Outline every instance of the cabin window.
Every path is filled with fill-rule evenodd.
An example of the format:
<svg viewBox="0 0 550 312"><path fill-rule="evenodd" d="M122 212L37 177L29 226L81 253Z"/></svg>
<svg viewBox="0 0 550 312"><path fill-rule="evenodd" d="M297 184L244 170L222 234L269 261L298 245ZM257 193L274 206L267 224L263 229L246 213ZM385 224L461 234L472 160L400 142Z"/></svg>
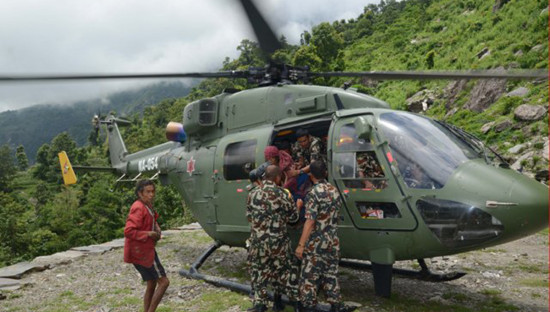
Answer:
<svg viewBox="0 0 550 312"><path fill-rule="evenodd" d="M371 142L366 141L357 137L354 124L350 123L341 127L340 132L336 146L338 153L335 154L335 159L339 175L346 187L351 188L357 188L370 190L373 189L377 190L386 188L388 184L384 170L377 157Z"/></svg>
<svg viewBox="0 0 550 312"><path fill-rule="evenodd" d="M375 202L356 202L356 206L362 218L372 220L392 218L401 218L401 215L395 203Z"/></svg>
<svg viewBox="0 0 550 312"><path fill-rule="evenodd" d="M255 160L257 140L248 140L246 141L238 142L229 144L226 148L224 156L223 174L225 179L229 181L232 180L247 180L249 177L249 173L255 166Z"/></svg>

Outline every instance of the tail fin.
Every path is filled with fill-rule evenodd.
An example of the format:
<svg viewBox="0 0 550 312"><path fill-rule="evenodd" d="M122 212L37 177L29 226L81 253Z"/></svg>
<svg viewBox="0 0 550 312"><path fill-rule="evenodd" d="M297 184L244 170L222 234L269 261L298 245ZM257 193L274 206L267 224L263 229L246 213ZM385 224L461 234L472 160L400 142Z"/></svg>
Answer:
<svg viewBox="0 0 550 312"><path fill-rule="evenodd" d="M128 121L116 118L114 116L110 115L103 121L100 123L107 124L108 132L108 138L110 159L112 167L120 171L125 173L127 168L126 167L127 162L125 159L125 157L128 153L123 140L119 131L117 123L122 125L131 124Z"/></svg>
<svg viewBox="0 0 550 312"><path fill-rule="evenodd" d="M75 184L77 182L77 178L71 164L67 155L65 151L61 151L58 155L60 163L64 184L67 185Z"/></svg>

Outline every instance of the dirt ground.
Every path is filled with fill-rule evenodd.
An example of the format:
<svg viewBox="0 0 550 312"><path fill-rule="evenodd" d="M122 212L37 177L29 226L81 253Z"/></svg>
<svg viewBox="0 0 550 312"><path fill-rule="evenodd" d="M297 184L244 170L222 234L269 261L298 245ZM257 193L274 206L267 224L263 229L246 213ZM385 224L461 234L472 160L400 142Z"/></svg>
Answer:
<svg viewBox="0 0 550 312"><path fill-rule="evenodd" d="M548 311L548 230L523 239L493 248L446 257L427 259L427 263L431 270L439 272L462 271L469 273L460 279L448 282L434 283L395 277L392 283L392 299L384 299L375 297L371 273L341 268L340 281L344 300L361 304L360 311ZM30 273L23 277L24 287L11 291L0 291L6 298L0 301L0 311L142 311L142 296L145 288L133 267L122 262L122 248L100 254L91 254L65 265L61 265L42 272ZM164 238L156 249L172 282L158 311L243 311L252 306L249 297L198 281L181 277L178 273L181 268L187 268L213 241L201 230L174 232ZM201 269L202 273L219 276L242 283L248 283L245 249L222 247L207 260ZM395 266L418 269L414 262L402 262Z"/></svg>

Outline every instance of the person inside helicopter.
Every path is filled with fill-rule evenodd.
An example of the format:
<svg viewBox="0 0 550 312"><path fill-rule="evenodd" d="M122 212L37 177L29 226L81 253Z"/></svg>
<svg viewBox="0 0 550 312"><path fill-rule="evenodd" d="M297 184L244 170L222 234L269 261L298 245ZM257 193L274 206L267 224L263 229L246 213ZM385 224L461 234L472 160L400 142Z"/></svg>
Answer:
<svg viewBox="0 0 550 312"><path fill-rule="evenodd" d="M436 185L433 180L428 177L418 164L412 162L407 165L403 171L403 178L405 183L409 188L426 189L435 189Z"/></svg>
<svg viewBox="0 0 550 312"><path fill-rule="evenodd" d="M278 149L287 153L290 155L292 155L291 146L291 144L289 140L285 139L278 142L274 143L274 144Z"/></svg>
<svg viewBox="0 0 550 312"><path fill-rule="evenodd" d="M264 155L266 162L268 162L272 165L278 166L281 170L282 176L282 182L288 190L287 183L291 183L291 180L296 178L293 176L291 176L290 171L292 171L294 164L292 157L286 152L277 148L275 145L269 145L264 150Z"/></svg>
<svg viewBox="0 0 550 312"><path fill-rule="evenodd" d="M376 180L385 177L384 173L373 151L368 152L356 152L357 170L357 176L363 179L362 182L364 188L371 189L383 189L387 187L387 180Z"/></svg>
<svg viewBox="0 0 550 312"><path fill-rule="evenodd" d="M291 176L290 173L292 170L294 164L291 156L283 150L279 150L276 146L273 145L265 147L264 151L264 156L267 164L278 166L281 172L281 186L289 191L292 196L294 201L297 202L304 199L311 185L309 180L298 183L298 176ZM304 214L303 208L300 212L300 220L303 220ZM309 177L305 173L306 178Z"/></svg>
<svg viewBox="0 0 550 312"><path fill-rule="evenodd" d="M305 173L309 173L309 166L312 161L319 160L325 160L325 155L322 154L323 149L322 142L320 138L310 135L308 129L301 128L296 131L296 142L291 146L292 155L294 161L297 165L295 169L291 174L294 176Z"/></svg>

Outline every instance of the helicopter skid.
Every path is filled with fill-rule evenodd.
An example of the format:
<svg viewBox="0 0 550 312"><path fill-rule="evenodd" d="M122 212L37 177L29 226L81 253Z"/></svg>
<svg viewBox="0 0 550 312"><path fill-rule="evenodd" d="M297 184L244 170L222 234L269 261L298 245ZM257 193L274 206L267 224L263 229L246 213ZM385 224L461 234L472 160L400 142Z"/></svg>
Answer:
<svg viewBox="0 0 550 312"><path fill-rule="evenodd" d="M396 274L403 277L408 278L431 282L444 282L454 280L462 277L467 274L464 272L451 272L443 274L439 274L431 272L427 267L425 263L424 259L417 259L422 269L418 271L404 269L392 268L392 274ZM340 260L340 266L355 269L373 271L373 266L363 261L344 259Z"/></svg>

